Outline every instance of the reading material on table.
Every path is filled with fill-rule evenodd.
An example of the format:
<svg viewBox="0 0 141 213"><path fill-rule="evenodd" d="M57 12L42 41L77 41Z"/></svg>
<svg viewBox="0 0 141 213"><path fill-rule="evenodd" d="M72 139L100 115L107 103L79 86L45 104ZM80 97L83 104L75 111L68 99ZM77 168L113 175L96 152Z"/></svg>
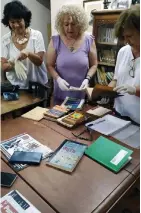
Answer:
<svg viewBox="0 0 141 213"><path fill-rule="evenodd" d="M0 145L1 150L3 153L7 158L9 160L15 151L35 152L41 152L42 154L42 159L46 158L52 151L50 148L44 145L43 145L35 139L30 136L29 134L24 133L19 135L18 135L9 139L2 141L2 143ZM13 164L15 165L11 165L17 170L20 170L26 167L28 165L22 164Z"/></svg>
<svg viewBox="0 0 141 213"><path fill-rule="evenodd" d="M47 110L48 109L44 108L38 106L28 112L22 115L21 117L31 119L37 121L39 121L43 118L44 114Z"/></svg>
<svg viewBox="0 0 141 213"><path fill-rule="evenodd" d="M133 152L133 151L110 140L102 136L101 136L85 150L85 154L89 157L103 165L113 171L117 173L122 168L133 158L130 156Z"/></svg>
<svg viewBox="0 0 141 213"><path fill-rule="evenodd" d="M136 125L131 124L125 128L121 130L116 133L114 133L111 135L112 137L117 139L125 144L126 144L134 148L138 148L139 150L140 146L140 127Z"/></svg>
<svg viewBox="0 0 141 213"><path fill-rule="evenodd" d="M106 86L104 85L96 84L94 88L86 88L86 92L88 96L88 98L94 101L95 100L101 99L103 97L115 98L122 95L119 94L115 91L113 91L113 87Z"/></svg>
<svg viewBox="0 0 141 213"><path fill-rule="evenodd" d="M68 172L72 172L76 166L79 161L82 157L87 146L88 145L84 144L70 140L68 140L66 139L55 151L52 155L52 156L47 159L46 163L51 166L58 168L62 170L64 170Z"/></svg>
<svg viewBox="0 0 141 213"><path fill-rule="evenodd" d="M105 108L101 106L96 106L98 107L95 107L91 109L90 109L87 111L85 112L91 115L93 115L97 117L101 117L112 112L112 110L110 109Z"/></svg>
<svg viewBox="0 0 141 213"><path fill-rule="evenodd" d="M73 112L67 115L62 117L62 118L57 119L57 122L69 128L71 128L83 122L84 120L85 122L85 114L82 112L77 111Z"/></svg>
<svg viewBox="0 0 141 213"><path fill-rule="evenodd" d="M62 106L64 106L69 109L74 110L78 109L82 109L83 106L85 102L85 99L80 99L72 98L67 96L64 101L61 105Z"/></svg>
<svg viewBox="0 0 141 213"><path fill-rule="evenodd" d="M106 115L101 118L95 120L91 122L85 124L86 127L92 130L94 130L101 133L106 135L110 135L117 132L131 124L131 121L127 121L116 117L111 115Z"/></svg>
<svg viewBox="0 0 141 213"><path fill-rule="evenodd" d="M0 212L3 213L9 212L10 213L32 213L30 212L38 213L42 213L26 199L23 195L18 192L20 191L14 190L10 192L1 198Z"/></svg>
<svg viewBox="0 0 141 213"><path fill-rule="evenodd" d="M67 109L63 106L56 105L52 108L45 111L47 112L44 113L44 117L45 116L57 119L58 118L66 114L69 110L70 109Z"/></svg>

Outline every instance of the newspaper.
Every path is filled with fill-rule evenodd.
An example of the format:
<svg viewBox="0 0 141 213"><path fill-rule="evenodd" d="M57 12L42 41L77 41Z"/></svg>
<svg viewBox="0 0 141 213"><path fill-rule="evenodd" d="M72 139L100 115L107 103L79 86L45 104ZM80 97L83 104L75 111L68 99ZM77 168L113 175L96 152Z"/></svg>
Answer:
<svg viewBox="0 0 141 213"><path fill-rule="evenodd" d="M7 140L2 141L1 145L0 143L1 150L8 160L9 160L15 151L19 151L34 152L41 152L42 154L42 159L46 158L51 152L52 154L52 150L48 147L44 145L43 145L39 142L33 138L29 135L25 133L24 133L11 138ZM15 165L10 165L13 166L18 171L26 167L28 165L24 164L13 164Z"/></svg>
<svg viewBox="0 0 141 213"><path fill-rule="evenodd" d="M1 213L7 213L5 212L10 213L41 213L38 209L33 206L29 201L16 190L14 190L10 192L1 198L0 207Z"/></svg>

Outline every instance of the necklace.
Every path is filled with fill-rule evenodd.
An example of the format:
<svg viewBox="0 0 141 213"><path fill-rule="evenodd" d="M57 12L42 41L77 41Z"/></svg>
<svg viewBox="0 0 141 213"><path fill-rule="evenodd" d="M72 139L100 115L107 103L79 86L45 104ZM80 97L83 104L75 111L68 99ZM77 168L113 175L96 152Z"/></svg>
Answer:
<svg viewBox="0 0 141 213"><path fill-rule="evenodd" d="M28 40L28 38L20 38L22 39L18 38L17 38L16 42L19 44L23 44L27 42Z"/></svg>
<svg viewBox="0 0 141 213"><path fill-rule="evenodd" d="M74 41L70 46L68 45L69 50L72 52L75 50L74 45L76 41L75 39Z"/></svg>
<svg viewBox="0 0 141 213"><path fill-rule="evenodd" d="M25 44L28 40L29 39L28 36L29 33L27 29L26 32L24 35L24 37L18 37L15 35L14 35L16 42L16 43L21 44Z"/></svg>

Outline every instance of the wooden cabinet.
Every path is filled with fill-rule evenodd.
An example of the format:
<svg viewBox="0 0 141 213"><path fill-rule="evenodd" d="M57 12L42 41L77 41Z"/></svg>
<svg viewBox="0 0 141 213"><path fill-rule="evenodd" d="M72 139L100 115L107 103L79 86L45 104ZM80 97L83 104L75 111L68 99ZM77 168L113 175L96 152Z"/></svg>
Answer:
<svg viewBox="0 0 141 213"><path fill-rule="evenodd" d="M95 78L91 84L99 83L103 85L107 85L112 79L113 78L116 60L117 53L119 49L123 46L119 42L114 36L114 26L120 14L123 10L103 10L101 11L96 11L92 12L93 16L93 34L95 37L95 41L97 49L98 61L97 76L96 74Z"/></svg>

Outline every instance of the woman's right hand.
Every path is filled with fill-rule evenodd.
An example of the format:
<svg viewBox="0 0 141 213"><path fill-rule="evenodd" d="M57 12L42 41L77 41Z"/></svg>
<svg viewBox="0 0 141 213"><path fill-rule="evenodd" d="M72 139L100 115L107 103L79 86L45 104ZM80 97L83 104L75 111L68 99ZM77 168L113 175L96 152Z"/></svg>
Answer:
<svg viewBox="0 0 141 213"><path fill-rule="evenodd" d="M109 103L110 99L111 98L105 97L104 97L99 101L96 102L101 105L105 105Z"/></svg>
<svg viewBox="0 0 141 213"><path fill-rule="evenodd" d="M61 90L64 91L68 91L69 89L69 85L70 87L69 83L60 77L58 77L57 80L58 85Z"/></svg>

